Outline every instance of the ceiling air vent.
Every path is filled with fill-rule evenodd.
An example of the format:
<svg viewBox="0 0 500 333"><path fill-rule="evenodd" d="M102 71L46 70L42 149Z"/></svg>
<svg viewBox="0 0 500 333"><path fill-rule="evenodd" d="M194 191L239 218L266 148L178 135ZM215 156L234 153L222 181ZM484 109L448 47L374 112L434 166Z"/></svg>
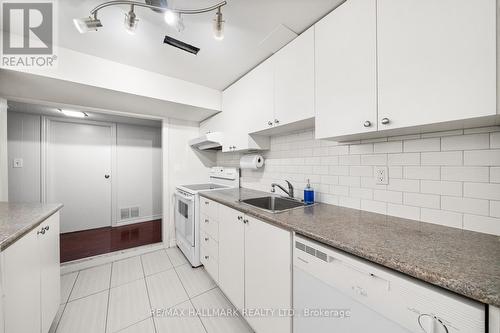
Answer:
<svg viewBox="0 0 500 333"><path fill-rule="evenodd" d="M164 41L164 43L173 46L189 53L194 54L196 55L200 50L200 49L196 47L176 39L169 36L165 36Z"/></svg>

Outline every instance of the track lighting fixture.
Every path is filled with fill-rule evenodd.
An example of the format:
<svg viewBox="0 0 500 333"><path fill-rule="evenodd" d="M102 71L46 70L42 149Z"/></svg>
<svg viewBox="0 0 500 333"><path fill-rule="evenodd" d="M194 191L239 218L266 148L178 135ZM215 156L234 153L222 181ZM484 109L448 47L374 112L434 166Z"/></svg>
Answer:
<svg viewBox="0 0 500 333"><path fill-rule="evenodd" d="M224 23L223 16L221 11L221 7L219 7L216 13L216 15L213 21L214 38L217 40L223 40L224 38Z"/></svg>
<svg viewBox="0 0 500 333"><path fill-rule="evenodd" d="M139 19L137 18L135 13L134 10L134 5L131 5L130 10L129 12L125 14L125 16L124 25L127 32L131 34L135 34Z"/></svg>
<svg viewBox="0 0 500 333"><path fill-rule="evenodd" d="M216 15L213 21L214 38L221 40L224 38L224 23L221 8L227 4L227 1L222 1L212 6L198 9L176 9L168 7L168 0L146 0L146 2L123 0L114 0L100 4L90 11L90 17L79 19L74 19L74 23L77 29L81 33L85 33L91 31L97 31L102 25L101 21L97 18L98 11L106 7L120 5L130 5L130 10L125 16L124 25L127 31L132 34L135 33L139 20L136 16L134 9L138 7L148 8L164 15L164 19L167 24L175 28L179 32L184 30L183 15L191 15L209 12L217 10Z"/></svg>

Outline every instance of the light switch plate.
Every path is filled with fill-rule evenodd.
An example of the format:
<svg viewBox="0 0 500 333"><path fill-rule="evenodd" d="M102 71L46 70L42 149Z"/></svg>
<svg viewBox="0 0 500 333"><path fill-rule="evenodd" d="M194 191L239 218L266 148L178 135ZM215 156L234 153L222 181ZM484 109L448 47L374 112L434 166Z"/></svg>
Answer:
<svg viewBox="0 0 500 333"><path fill-rule="evenodd" d="M23 159L21 158L16 158L14 159L13 160L13 168L22 168L23 166Z"/></svg>
<svg viewBox="0 0 500 333"><path fill-rule="evenodd" d="M376 184L381 185L387 185L388 183L389 178L388 175L388 167L383 166L381 167L376 167L375 170L375 178Z"/></svg>

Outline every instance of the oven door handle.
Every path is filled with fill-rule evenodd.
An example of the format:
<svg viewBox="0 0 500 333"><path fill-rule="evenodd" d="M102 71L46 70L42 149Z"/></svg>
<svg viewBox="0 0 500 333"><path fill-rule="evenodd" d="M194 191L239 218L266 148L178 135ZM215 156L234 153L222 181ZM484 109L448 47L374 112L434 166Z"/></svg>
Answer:
<svg viewBox="0 0 500 333"><path fill-rule="evenodd" d="M175 196L186 200L189 201L193 202L194 200L194 196L188 196L183 194L179 192L175 192L174 195Z"/></svg>

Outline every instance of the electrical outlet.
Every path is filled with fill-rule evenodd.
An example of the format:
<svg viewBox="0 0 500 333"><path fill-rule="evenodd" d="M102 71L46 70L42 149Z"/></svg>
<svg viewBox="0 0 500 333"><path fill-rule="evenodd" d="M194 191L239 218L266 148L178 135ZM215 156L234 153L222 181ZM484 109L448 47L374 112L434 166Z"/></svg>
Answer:
<svg viewBox="0 0 500 333"><path fill-rule="evenodd" d="M16 158L14 159L13 160L13 168L22 168L23 166L23 159L21 158Z"/></svg>
<svg viewBox="0 0 500 333"><path fill-rule="evenodd" d="M376 184L383 185L387 185L388 183L388 168L386 167L376 167L375 170Z"/></svg>

